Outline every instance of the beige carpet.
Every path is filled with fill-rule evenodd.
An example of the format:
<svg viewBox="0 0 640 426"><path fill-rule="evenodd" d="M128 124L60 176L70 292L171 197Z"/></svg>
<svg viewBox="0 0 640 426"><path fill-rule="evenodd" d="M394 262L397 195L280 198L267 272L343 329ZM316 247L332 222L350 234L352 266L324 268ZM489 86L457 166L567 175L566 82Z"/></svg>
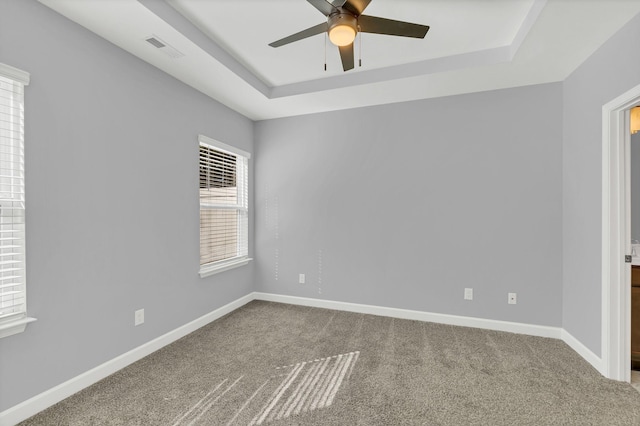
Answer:
<svg viewBox="0 0 640 426"><path fill-rule="evenodd" d="M466 425L640 425L640 394L629 385L605 379L561 341L506 333L274 303L254 301L22 423L28 425Z"/></svg>

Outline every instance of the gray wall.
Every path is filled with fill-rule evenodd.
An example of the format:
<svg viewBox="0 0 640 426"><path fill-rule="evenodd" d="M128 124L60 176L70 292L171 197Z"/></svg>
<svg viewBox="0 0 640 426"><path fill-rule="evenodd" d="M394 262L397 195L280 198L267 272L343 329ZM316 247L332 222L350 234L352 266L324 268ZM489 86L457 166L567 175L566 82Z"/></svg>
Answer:
<svg viewBox="0 0 640 426"><path fill-rule="evenodd" d="M630 158L631 168L630 172L631 212L631 239L640 241L640 133L637 133L631 136L630 151Z"/></svg>
<svg viewBox="0 0 640 426"><path fill-rule="evenodd" d="M558 83L267 121L256 123L256 269L257 291L553 326L561 326L562 211L561 177L562 86ZM463 301L463 288L474 288L474 301ZM507 305L507 292L518 293L518 305ZM298 273L306 273L306 284L298 284Z"/></svg>
<svg viewBox="0 0 640 426"><path fill-rule="evenodd" d="M24 333L0 340L0 412L253 291L253 265L199 279L198 188L198 132L248 151L253 151L253 123L32 0L1 0L0 5L0 61L32 73L26 95L27 272L29 315L39 318ZM133 326L134 310L144 307L147 321L140 327Z"/></svg>
<svg viewBox="0 0 640 426"><path fill-rule="evenodd" d="M634 18L567 78L563 84L563 291L563 327L598 356L601 352L601 240L602 106L640 83L640 50L637 45L640 38L640 15Z"/></svg>

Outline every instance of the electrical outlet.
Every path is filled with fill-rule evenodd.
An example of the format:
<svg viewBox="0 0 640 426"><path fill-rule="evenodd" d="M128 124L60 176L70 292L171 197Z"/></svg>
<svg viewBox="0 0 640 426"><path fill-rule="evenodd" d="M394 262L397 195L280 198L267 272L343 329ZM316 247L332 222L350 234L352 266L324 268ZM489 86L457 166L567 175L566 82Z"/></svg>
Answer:
<svg viewBox="0 0 640 426"><path fill-rule="evenodd" d="M144 309L139 309L141 310L136 310L135 313L134 325L136 326L140 325L144 323Z"/></svg>
<svg viewBox="0 0 640 426"><path fill-rule="evenodd" d="M300 284L304 284L305 282L305 274L301 273L300 275L299 273L299 282Z"/></svg>
<svg viewBox="0 0 640 426"><path fill-rule="evenodd" d="M508 293L508 304L516 304L517 302L517 297L516 293Z"/></svg>
<svg viewBox="0 0 640 426"><path fill-rule="evenodd" d="M464 291L464 299L467 300L472 300L473 298L473 289L471 288L465 288Z"/></svg>

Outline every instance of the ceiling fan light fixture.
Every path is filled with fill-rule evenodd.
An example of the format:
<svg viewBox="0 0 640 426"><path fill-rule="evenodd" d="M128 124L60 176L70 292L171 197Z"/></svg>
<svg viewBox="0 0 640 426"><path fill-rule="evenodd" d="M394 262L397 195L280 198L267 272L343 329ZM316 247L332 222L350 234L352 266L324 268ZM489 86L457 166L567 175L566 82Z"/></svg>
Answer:
<svg viewBox="0 0 640 426"><path fill-rule="evenodd" d="M357 20L355 16L347 13L340 13L335 15L330 16L328 22L329 26L329 30L328 32L330 41L335 45L340 47L350 45L354 41L357 34Z"/></svg>
<svg viewBox="0 0 640 426"><path fill-rule="evenodd" d="M337 46L346 46L352 43L356 36L356 30L352 27L348 25L337 25L329 30L329 38L332 43Z"/></svg>

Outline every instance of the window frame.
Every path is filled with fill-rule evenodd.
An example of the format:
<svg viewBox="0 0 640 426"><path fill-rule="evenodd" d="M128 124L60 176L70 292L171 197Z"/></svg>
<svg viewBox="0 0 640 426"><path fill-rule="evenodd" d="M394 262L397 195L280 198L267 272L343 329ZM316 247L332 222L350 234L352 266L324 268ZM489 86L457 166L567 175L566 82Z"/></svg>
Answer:
<svg viewBox="0 0 640 426"><path fill-rule="evenodd" d="M246 206L242 207L246 209L247 223L246 229L240 229L238 239L244 234L247 253L238 255L234 257L200 265L199 274L202 278L248 264L253 259L249 257L249 226L250 206L248 192L249 194L249 161L251 157L250 153L200 134L198 137L198 159L200 164L200 146L205 146L222 152L228 154L246 159L246 172L243 178L243 182L246 193ZM202 251L200 243L202 233L200 229L200 218L199 221L199 248L200 256L202 255ZM198 196L199 202L199 212L202 211L203 204L199 192ZM231 208L238 211L241 208Z"/></svg>
<svg viewBox="0 0 640 426"><path fill-rule="evenodd" d="M20 273L22 274L20 285L21 289L20 293L24 301L21 310L17 312L13 312L0 319L0 338L8 337L25 331L27 324L37 320L27 315L27 293L26 270L26 247L25 228L19 233L23 236L18 240L17 244L22 246L21 260L22 266ZM18 107L24 115L25 106L23 89L29 84L30 77L29 73L2 63L0 63L0 76L11 81L15 87L17 84L21 91L22 96L18 99L19 105ZM24 206L21 208L23 216L26 209L24 205L24 149L25 141L23 123L18 123L20 138L18 142L18 147L22 153L19 153L22 184L19 202ZM0 146L4 146L4 142L0 141ZM15 106L10 108L10 114ZM10 198L14 198L13 194ZM26 228L26 224L22 225Z"/></svg>

